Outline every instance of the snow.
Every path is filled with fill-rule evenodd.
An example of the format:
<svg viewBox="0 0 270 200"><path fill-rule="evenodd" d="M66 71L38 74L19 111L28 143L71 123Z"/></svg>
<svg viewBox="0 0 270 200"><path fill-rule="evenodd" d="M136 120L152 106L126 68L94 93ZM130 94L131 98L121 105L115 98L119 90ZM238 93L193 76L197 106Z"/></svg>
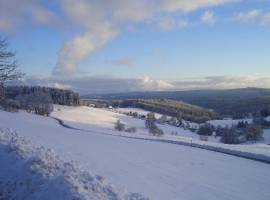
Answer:
<svg viewBox="0 0 270 200"><path fill-rule="evenodd" d="M84 199L143 199L140 194L128 193L123 190L118 190L112 185L107 183L105 178L101 176L93 176L86 171L75 162L65 160L56 154L51 149L47 150L42 146L40 147L34 145L24 137L20 137L18 133L14 132L10 129L0 128L0 179L0 199Z"/></svg>
<svg viewBox="0 0 270 200"><path fill-rule="evenodd" d="M139 195L153 199L257 199L269 199L270 195L268 191L270 184L270 170L269 165L254 161L219 153L183 145L189 145L192 137L194 146L212 149L220 149L251 156L260 157L266 160L270 158L270 146L262 143L243 145L229 145L221 144L217 138L211 137L209 142L199 141L197 135L187 130L167 125L159 125L167 134L163 137L149 136L144 125L144 121L116 113L94 108L82 107L71 107L54 105L53 117L63 120L66 124L80 130L63 128L55 119L30 114L22 111L16 114L0 111L0 127L10 127L14 130L20 131L18 135L26 138L36 145L43 146L47 149L52 149L49 154L62 157L58 163L68 162L64 159L72 160L78 168L97 175L92 177L100 176L114 184L106 184L100 188L112 187L119 196L134 194L122 191L132 191ZM138 133L129 133L114 131L113 126L118 118L128 127L136 126ZM32 175L26 173L17 166L12 173L18 171L17 175L6 174L7 168L2 166L5 171L1 170L1 180L11 180L21 175L27 177ZM61 185L60 190L66 190L73 195L87 195L83 193L76 193L72 188L75 181L70 185L57 184L61 181L55 181L54 185ZM7 156L1 146L1 159L1 163L7 163L7 166L14 161L11 155ZM177 131L179 136L172 136L170 131ZM268 129L263 135L269 134Z"/></svg>

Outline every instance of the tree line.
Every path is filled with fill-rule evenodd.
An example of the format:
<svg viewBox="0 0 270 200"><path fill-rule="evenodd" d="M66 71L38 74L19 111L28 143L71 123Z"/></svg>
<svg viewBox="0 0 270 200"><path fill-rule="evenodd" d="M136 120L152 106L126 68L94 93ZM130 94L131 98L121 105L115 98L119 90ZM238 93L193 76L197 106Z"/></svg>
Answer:
<svg viewBox="0 0 270 200"><path fill-rule="evenodd" d="M140 108L146 110L150 112L154 112L159 113L165 115L174 117L180 120L183 119L187 121L191 121L197 123L203 123L207 121L221 118L219 114L208 109L205 109L201 107L186 103L167 99L149 99L151 100L143 99L120 100L86 99L88 100L82 100L84 105L88 105L93 104L97 107L107 107L111 106L116 107L124 107L122 108L129 107Z"/></svg>
<svg viewBox="0 0 270 200"><path fill-rule="evenodd" d="M227 144L236 144L245 143L246 141L250 141L254 142L263 140L263 127L261 123L254 118L253 123L249 124L248 123L247 121L239 121L237 125L232 124L231 126L227 125L224 128L219 125L216 127L210 123L206 123L200 126L197 133L200 135L208 136L212 136L212 135L214 131L216 132L216 136L221 136L221 142Z"/></svg>
<svg viewBox="0 0 270 200"><path fill-rule="evenodd" d="M0 102L0 106L1 106L3 110L13 112L19 109L23 109L29 112L40 115L49 116L53 108L53 104L57 104L71 106L78 106L80 103L80 98L79 94L74 92L70 90L66 90L48 87L32 86L6 86L3 93L3 97Z"/></svg>
<svg viewBox="0 0 270 200"><path fill-rule="evenodd" d="M51 97L53 105L54 104L64 105L71 106L78 106L80 103L80 98L79 94L74 92L71 90L67 90L49 87L31 86L6 86L5 89L5 94L8 99L15 99L18 95L25 96L23 95L28 95L32 93L43 93Z"/></svg>

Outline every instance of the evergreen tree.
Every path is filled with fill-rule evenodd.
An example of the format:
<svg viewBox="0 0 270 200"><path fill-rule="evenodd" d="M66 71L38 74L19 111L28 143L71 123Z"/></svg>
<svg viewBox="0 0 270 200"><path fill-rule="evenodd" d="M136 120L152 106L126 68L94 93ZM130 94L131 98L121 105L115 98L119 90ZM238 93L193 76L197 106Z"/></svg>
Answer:
<svg viewBox="0 0 270 200"><path fill-rule="evenodd" d="M198 134L201 135L211 136L213 133L213 126L211 124L205 123L205 124L200 126L198 130Z"/></svg>
<svg viewBox="0 0 270 200"><path fill-rule="evenodd" d="M219 124L216 129L216 136L222 136L223 129Z"/></svg>
<svg viewBox="0 0 270 200"><path fill-rule="evenodd" d="M222 142L226 144L239 144L240 142L239 137L236 130L236 127L232 124L230 128L229 127L227 124L226 126L223 130L222 134L221 141Z"/></svg>

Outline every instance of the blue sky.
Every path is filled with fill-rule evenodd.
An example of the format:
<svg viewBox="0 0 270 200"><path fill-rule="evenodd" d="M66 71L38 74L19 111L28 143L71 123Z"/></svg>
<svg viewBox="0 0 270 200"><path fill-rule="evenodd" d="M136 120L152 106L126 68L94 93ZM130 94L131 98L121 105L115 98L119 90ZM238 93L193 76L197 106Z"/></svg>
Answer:
<svg viewBox="0 0 270 200"><path fill-rule="evenodd" d="M26 73L20 83L28 85L38 85L72 89L82 94L118 92L204 89L223 89L249 87L260 87L269 88L270 80L270 0L139 0L135 1L121 0L53 0L49 1L41 0L0 0L0 34L3 38L8 37L11 49L18 51L17 56L20 69Z"/></svg>

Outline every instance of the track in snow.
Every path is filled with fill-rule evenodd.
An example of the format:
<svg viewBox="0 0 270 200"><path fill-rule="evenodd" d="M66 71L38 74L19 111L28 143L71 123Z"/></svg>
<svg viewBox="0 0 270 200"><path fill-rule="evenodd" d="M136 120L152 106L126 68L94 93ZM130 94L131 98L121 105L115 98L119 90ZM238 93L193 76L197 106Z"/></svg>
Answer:
<svg viewBox="0 0 270 200"><path fill-rule="evenodd" d="M245 153L237 151L226 149L225 149L218 147L213 147L205 145L202 145L194 143L190 143L178 141L169 140L157 139L142 138L129 136L125 136L121 135L122 134L117 135L106 133L88 130L85 130L72 127L62 122L64 121L54 117L50 117L58 121L60 125L66 128L82 131L96 133L101 134L112 135L112 136L128 138L132 139L143 140L159 142L174 144L178 145L187 146L195 148L198 148L215 152L234 156L259 162L264 163L270 165L270 158L266 156L260 155L264 158L258 158L254 156L257 156L251 153Z"/></svg>

